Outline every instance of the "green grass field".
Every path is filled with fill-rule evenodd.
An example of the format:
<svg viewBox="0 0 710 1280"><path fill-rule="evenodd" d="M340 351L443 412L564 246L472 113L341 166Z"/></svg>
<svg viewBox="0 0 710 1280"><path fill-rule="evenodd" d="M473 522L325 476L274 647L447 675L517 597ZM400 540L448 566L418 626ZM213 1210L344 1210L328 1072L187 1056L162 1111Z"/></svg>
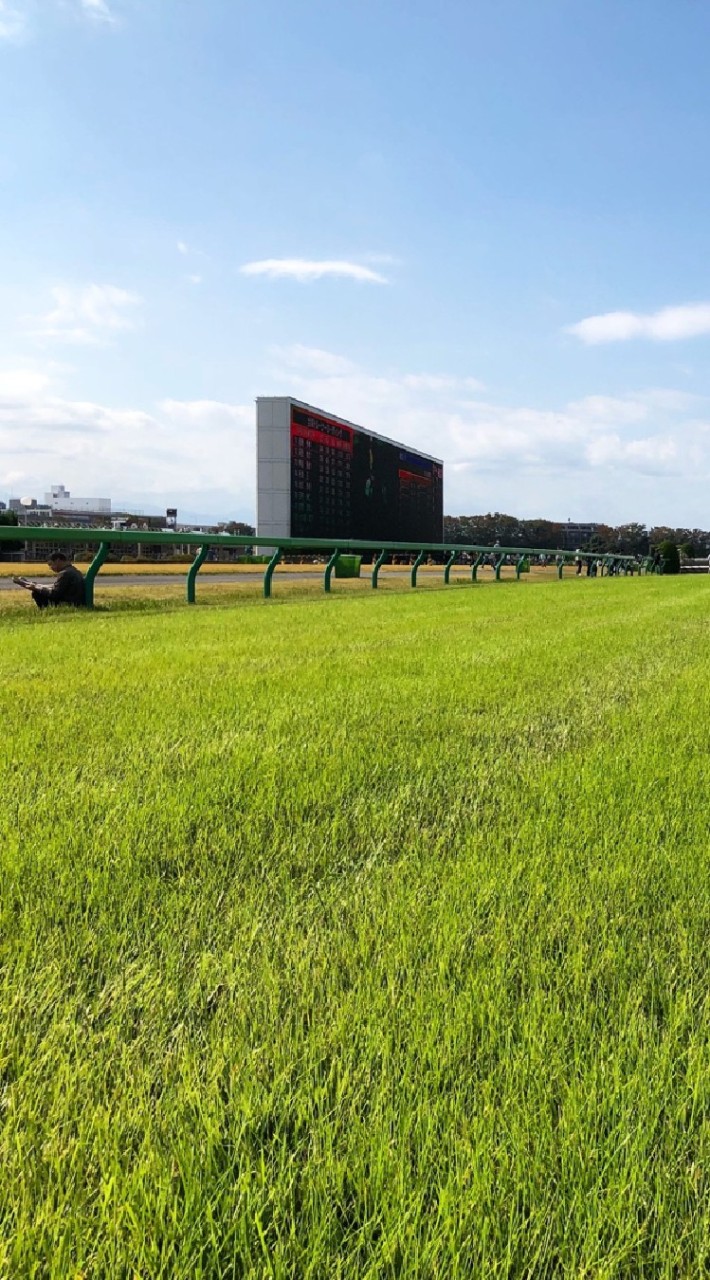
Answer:
<svg viewBox="0 0 710 1280"><path fill-rule="evenodd" d="M0 613L2 745L0 749L0 1277L308 1277L338 1280L408 1277L699 1277L710 1272L710 656L710 582L647 578L348 595L280 602L43 616L17 606Z"/></svg>

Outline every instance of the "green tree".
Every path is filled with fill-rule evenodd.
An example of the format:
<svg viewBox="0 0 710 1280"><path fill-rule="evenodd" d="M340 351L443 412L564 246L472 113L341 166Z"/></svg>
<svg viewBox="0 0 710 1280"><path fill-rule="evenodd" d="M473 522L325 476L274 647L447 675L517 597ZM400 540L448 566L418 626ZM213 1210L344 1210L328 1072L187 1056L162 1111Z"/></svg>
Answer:
<svg viewBox="0 0 710 1280"><path fill-rule="evenodd" d="M523 521L522 525L523 531L523 545L546 550L556 550L563 545L564 535L562 526L559 522L555 522L540 518Z"/></svg>
<svg viewBox="0 0 710 1280"><path fill-rule="evenodd" d="M256 530L254 526L243 522L231 521L218 523L216 527L219 532L224 532L232 536L255 536Z"/></svg>
<svg viewBox="0 0 710 1280"><path fill-rule="evenodd" d="M650 541L652 546L658 548L662 542L671 541L677 546L679 542L686 540L680 530L665 526L654 526L649 532Z"/></svg>
<svg viewBox="0 0 710 1280"><path fill-rule="evenodd" d="M624 554L637 555L635 554L647 555L649 548L649 536L646 527L642 524L634 522L615 527L614 533L616 537L616 548Z"/></svg>
<svg viewBox="0 0 710 1280"><path fill-rule="evenodd" d="M669 539L663 541L659 544L657 549L663 559L663 574L678 574L680 571L680 559L678 547L675 541Z"/></svg>
<svg viewBox="0 0 710 1280"><path fill-rule="evenodd" d="M707 532L694 527L690 539L695 550L695 556L707 556L710 552L710 534Z"/></svg>

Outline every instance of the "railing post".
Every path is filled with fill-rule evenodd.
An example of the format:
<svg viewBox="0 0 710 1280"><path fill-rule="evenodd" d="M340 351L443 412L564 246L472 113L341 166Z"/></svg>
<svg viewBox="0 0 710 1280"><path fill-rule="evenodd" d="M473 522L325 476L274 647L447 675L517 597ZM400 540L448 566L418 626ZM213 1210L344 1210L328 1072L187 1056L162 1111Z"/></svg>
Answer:
<svg viewBox="0 0 710 1280"><path fill-rule="evenodd" d="M324 575L324 589L326 593L330 593L331 589L331 576L340 555L340 551L337 547L333 552L327 564Z"/></svg>
<svg viewBox="0 0 710 1280"><path fill-rule="evenodd" d="M202 545L199 550L187 574L186 591L187 604L195 604L196 579L199 570L205 561L210 549L209 545Z"/></svg>
<svg viewBox="0 0 710 1280"><path fill-rule="evenodd" d="M376 589L379 583L379 571L389 555L396 551L411 553L411 583L416 588L418 569L430 551L438 556L445 551L439 564L443 571L444 586L449 584L457 556L471 557L471 581L477 582L477 571L484 562L491 562L495 579L500 581L508 553L517 579L522 576L523 566L529 555L543 556L539 549L489 547L475 548L465 544L417 544L408 544L366 542L354 544L372 555L371 586ZM86 532L86 540L95 547L96 553L86 573L86 601L89 608L93 607L95 579L110 550L126 545L138 536L146 546L179 546L182 535L168 532L100 529ZM285 553L307 549L324 553L326 566L325 591L330 589L332 572L349 542L334 549L333 539L279 539L279 550L273 550L264 575L264 598L270 598L273 574ZM605 570L628 576L638 573L661 573L667 566L655 563L650 556L640 558L638 565L632 557L605 553L601 558ZM198 572L208 554L207 547L217 544L217 539L207 535L198 535L192 544L195 560L188 568L186 586L188 602L194 603ZM0 527L0 548L5 542L20 541L28 546L48 540L45 527ZM558 549L551 559L559 579L564 576L565 567L571 564L572 553ZM55 540L64 544L81 540L76 529L64 526L55 528ZM219 540L219 546L242 547L258 545L254 538L240 535ZM582 558L588 562L597 556L587 551Z"/></svg>
<svg viewBox="0 0 710 1280"><path fill-rule="evenodd" d="M87 570L85 577L85 604L88 609L94 609L94 585L95 579L106 559L109 551L109 542L101 542L98 547L95 555Z"/></svg>
<svg viewBox="0 0 710 1280"><path fill-rule="evenodd" d="M264 575L263 586L263 595L266 600L271 597L271 585L274 572L281 558L282 549L277 547L268 564Z"/></svg>
<svg viewBox="0 0 710 1280"><path fill-rule="evenodd" d="M415 560L413 566L412 564L410 579L412 588L416 588L417 584L417 575L418 569L424 559L425 553L422 549L419 553Z"/></svg>
<svg viewBox="0 0 710 1280"><path fill-rule="evenodd" d="M384 550L379 554L374 563L371 578L371 584L373 589L378 589L378 582L379 572L388 553Z"/></svg>

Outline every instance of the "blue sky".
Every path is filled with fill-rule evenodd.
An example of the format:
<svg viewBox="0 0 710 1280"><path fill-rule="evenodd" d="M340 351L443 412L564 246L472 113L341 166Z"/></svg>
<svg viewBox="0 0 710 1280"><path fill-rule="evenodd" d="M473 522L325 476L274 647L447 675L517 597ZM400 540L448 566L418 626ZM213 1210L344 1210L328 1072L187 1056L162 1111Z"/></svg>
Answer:
<svg viewBox="0 0 710 1280"><path fill-rule="evenodd" d="M53 483L154 511L176 504L184 517L254 518L254 396L287 393L445 458L445 508L452 515L498 509L525 516L710 526L707 494L710 463L710 282L706 140L710 126L710 5L699 0L284 0L0 0L0 496L41 495Z"/></svg>

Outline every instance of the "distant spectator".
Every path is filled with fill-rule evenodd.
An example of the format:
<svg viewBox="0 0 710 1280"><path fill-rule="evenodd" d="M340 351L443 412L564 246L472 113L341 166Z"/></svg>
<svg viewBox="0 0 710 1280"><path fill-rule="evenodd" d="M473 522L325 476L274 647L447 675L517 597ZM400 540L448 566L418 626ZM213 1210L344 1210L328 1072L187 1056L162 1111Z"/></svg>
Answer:
<svg viewBox="0 0 710 1280"><path fill-rule="evenodd" d="M34 601L38 608L42 609L63 604L78 608L85 607L86 603L84 576L70 562L66 554L58 550L50 556L48 562L50 568L56 576L55 582L50 586L39 584L21 576L14 577L13 581L19 586L31 592Z"/></svg>

